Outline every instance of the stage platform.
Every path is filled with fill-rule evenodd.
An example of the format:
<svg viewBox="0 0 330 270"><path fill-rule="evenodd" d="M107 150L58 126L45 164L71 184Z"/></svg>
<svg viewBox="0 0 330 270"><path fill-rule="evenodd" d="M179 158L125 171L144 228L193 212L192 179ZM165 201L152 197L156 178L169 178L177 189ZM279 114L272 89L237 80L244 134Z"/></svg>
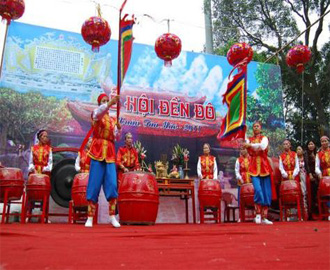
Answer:
<svg viewBox="0 0 330 270"><path fill-rule="evenodd" d="M22 224L16 223L0 225L0 270L19 269L111 269L255 269L330 269L330 222L278 222L273 225L258 225L251 223L193 224L157 224L153 226L123 226L117 230L109 225L101 224L91 228L86 228L81 224Z"/></svg>

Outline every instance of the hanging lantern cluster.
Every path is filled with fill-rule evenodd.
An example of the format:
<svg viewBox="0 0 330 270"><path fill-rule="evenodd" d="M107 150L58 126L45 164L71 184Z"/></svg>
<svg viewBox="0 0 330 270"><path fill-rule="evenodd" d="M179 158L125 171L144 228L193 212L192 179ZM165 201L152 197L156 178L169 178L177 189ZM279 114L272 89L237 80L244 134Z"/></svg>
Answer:
<svg viewBox="0 0 330 270"><path fill-rule="evenodd" d="M0 3L0 14L2 17L2 19L7 21L7 25L9 25L11 21L11 20L15 20L20 18L23 14L25 9L25 5L24 0L1 0Z"/></svg>
<svg viewBox="0 0 330 270"><path fill-rule="evenodd" d="M289 51L286 56L286 62L289 67L296 68L298 73L302 73L304 71L305 67L304 65L310 61L311 57L311 52L308 46L302 45L297 45L292 48Z"/></svg>
<svg viewBox="0 0 330 270"><path fill-rule="evenodd" d="M235 66L239 63L246 58L247 60L247 65L252 59L253 55L253 51L250 45L246 43L236 43L231 46L227 53L227 59L230 65Z"/></svg>
<svg viewBox="0 0 330 270"><path fill-rule="evenodd" d="M168 33L166 33L158 37L155 43L155 51L157 55L160 59L164 60L164 65L169 68L172 64L172 60L178 57L179 56L181 51L182 45L180 38L174 34Z"/></svg>

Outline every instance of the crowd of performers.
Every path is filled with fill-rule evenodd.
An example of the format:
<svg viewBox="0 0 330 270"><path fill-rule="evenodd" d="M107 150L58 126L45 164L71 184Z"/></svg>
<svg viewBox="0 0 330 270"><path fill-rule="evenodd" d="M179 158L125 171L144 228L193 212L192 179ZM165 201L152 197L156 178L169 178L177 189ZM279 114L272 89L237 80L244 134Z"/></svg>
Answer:
<svg viewBox="0 0 330 270"><path fill-rule="evenodd" d="M89 172L89 179L86 194L88 202L88 216L85 226L92 227L100 191L102 186L106 198L109 203L109 215L112 226L117 228L121 226L115 217L118 192L118 184L121 180L123 173L140 169L137 152L133 145L133 138L131 133L125 134L125 145L115 152L115 141L120 139L121 127L114 117L109 115L109 108L118 102L120 96L116 96L111 99L104 93L97 98L99 107L92 112L92 121L93 135L88 141L84 150L79 152L76 160L75 167L78 172ZM267 217L268 209L276 195L274 183L271 179L272 167L267 156L269 142L267 137L261 134L262 127L260 122L254 122L253 127L253 136L249 138L241 145L240 156L236 161L235 172L238 183L238 194L241 185L252 182L255 190L254 197L256 215L255 224L273 224ZM305 209L310 209L309 215L317 212L317 195L318 183L322 176L330 176L330 155L329 138L324 135L321 139L321 148L317 153L315 143L310 140L306 152L299 146L296 152L292 151L290 141L286 140L283 143L284 152L279 156L279 167L283 180L299 180L304 200ZM37 173L50 174L52 167L52 150L49 144L48 134L46 130L40 130L37 134L37 142L31 149L29 164L29 173ZM197 173L199 179L217 179L218 171L216 157L211 155L211 147L206 142L203 146L203 154L198 158ZM308 195L311 199L307 199Z"/></svg>

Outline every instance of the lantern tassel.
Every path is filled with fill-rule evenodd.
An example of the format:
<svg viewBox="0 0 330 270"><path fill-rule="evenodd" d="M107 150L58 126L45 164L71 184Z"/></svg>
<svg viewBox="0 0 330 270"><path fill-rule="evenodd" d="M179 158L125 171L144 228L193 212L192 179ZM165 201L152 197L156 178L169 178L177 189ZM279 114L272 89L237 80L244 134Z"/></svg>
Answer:
<svg viewBox="0 0 330 270"><path fill-rule="evenodd" d="M305 69L304 65L301 63L296 66L297 70L298 73L302 73Z"/></svg>

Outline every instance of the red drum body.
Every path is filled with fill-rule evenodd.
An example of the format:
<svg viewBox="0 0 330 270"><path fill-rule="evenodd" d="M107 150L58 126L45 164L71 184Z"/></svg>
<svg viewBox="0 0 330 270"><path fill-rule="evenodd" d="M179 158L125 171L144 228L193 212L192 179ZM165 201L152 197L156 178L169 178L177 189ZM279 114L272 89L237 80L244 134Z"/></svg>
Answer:
<svg viewBox="0 0 330 270"><path fill-rule="evenodd" d="M73 202L73 206L76 207L86 207L88 206L88 202L86 198L86 193L88 182L89 177L89 173L79 173L75 175L73 182L71 191L71 195Z"/></svg>
<svg viewBox="0 0 330 270"><path fill-rule="evenodd" d="M6 168L0 168L0 202L4 201L5 192L7 192L7 200L19 200L21 197L23 193L24 187L24 181L22 171L18 168L9 168L4 167Z"/></svg>
<svg viewBox="0 0 330 270"><path fill-rule="evenodd" d="M26 188L27 196L29 201L43 201L45 196L49 197L51 189L50 179L48 175L44 174L30 174L27 183Z"/></svg>
<svg viewBox="0 0 330 270"><path fill-rule="evenodd" d="M245 207L254 207L254 188L252 183L245 183L247 184L243 184L240 189L240 200L242 204L244 204Z"/></svg>
<svg viewBox="0 0 330 270"><path fill-rule="evenodd" d="M155 223L157 217L159 202L159 195L157 182L154 175L150 173L138 172L128 172L124 173L119 187L118 206L119 214L120 218L120 222L124 224L134 224L151 225Z"/></svg>
<svg viewBox="0 0 330 270"><path fill-rule="evenodd" d="M319 185L319 196L322 197L330 197L330 177L328 176L326 177L321 178Z"/></svg>
<svg viewBox="0 0 330 270"><path fill-rule="evenodd" d="M202 179L200 182L199 186L198 195L200 205L204 207L220 207L220 204L222 193L220 182L212 179Z"/></svg>
<svg viewBox="0 0 330 270"><path fill-rule="evenodd" d="M283 204L295 204L297 201L297 196L300 196L301 194L301 190L299 182L298 182L294 180L286 180L281 182L280 191L280 196Z"/></svg>

